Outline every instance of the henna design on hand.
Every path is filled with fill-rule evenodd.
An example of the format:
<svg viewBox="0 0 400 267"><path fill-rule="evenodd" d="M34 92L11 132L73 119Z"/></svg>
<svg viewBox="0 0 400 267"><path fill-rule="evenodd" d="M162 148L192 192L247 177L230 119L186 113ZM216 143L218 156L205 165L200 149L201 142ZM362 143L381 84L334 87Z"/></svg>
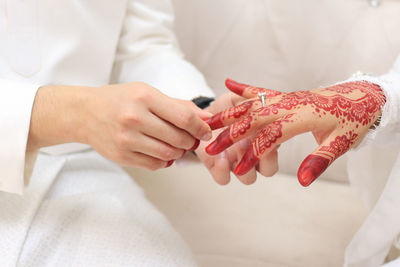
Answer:
<svg viewBox="0 0 400 267"><path fill-rule="evenodd" d="M238 119L239 118L243 115L248 113L248 110L252 108L256 101L252 100L244 103L240 105L232 107L222 112L221 112L210 118L206 121L209 125L212 130L216 129L221 128L224 126L224 122L226 123L232 119Z"/></svg>
<svg viewBox="0 0 400 267"><path fill-rule="evenodd" d="M235 167L234 173L238 175L242 175L248 172L251 168L257 164L260 158L266 151L268 149L275 145L277 145L277 141L283 136L282 129L284 123L293 123L293 120L289 120L294 114L289 114L278 120L277 120L270 124L266 127L261 130L258 136L254 142L251 148L246 153L243 157L239 164Z"/></svg>
<svg viewBox="0 0 400 267"><path fill-rule="evenodd" d="M298 173L299 182L304 186L308 186L320 176L327 168L332 162L349 150L356 141L359 135L353 132L355 131L350 131L345 134L341 136L337 136L329 145L322 146L315 152L307 157L302 163L299 168Z"/></svg>
<svg viewBox="0 0 400 267"><path fill-rule="evenodd" d="M330 163L332 162L339 157L349 150L350 148L355 142L358 136L359 135L353 132L355 131L350 131L344 135L340 136L337 136L334 141L333 141L327 146L322 146L315 154L328 158Z"/></svg>
<svg viewBox="0 0 400 267"><path fill-rule="evenodd" d="M247 97L253 97L259 92L266 92L269 105L265 107L260 107L260 101L256 98L216 115L210 119L209 123L213 125L213 129L227 125L233 124L218 136L216 140L205 149L211 155L219 153L234 143L246 137L256 136L252 146L235 169L235 174L242 175L252 168L265 153L269 153L273 147L288 139L289 134L295 135L307 131L313 131L314 135L322 144L320 148L306 158L299 168L298 175L300 183L306 186L312 183L332 162L351 148L357 140L363 137L369 128L381 114L381 109L386 100L379 86L366 82L349 82L315 90L284 93L272 90L259 88L237 83L231 80L226 80L227 87L237 94ZM290 134L286 133L282 130L283 124L292 129ZM338 131L346 134L337 137L333 134ZM297 119L290 118L295 114ZM325 143L327 138L332 142ZM259 127L264 127L260 132Z"/></svg>

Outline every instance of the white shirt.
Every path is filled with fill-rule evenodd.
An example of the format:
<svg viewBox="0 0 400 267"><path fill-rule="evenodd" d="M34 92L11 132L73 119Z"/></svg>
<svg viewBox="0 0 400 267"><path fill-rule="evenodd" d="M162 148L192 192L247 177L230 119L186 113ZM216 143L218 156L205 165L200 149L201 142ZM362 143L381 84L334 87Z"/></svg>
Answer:
<svg viewBox="0 0 400 267"><path fill-rule="evenodd" d="M169 0L99 0L77 1L63 0L59 1L47 0L0 0L0 158L0 190L21 194L28 179L32 164L25 164L25 159L32 163L34 156L26 156L26 147L32 107L37 89L41 86L51 84L95 86L136 81L144 81L173 97L185 99L191 99L199 95L213 96L202 75L191 64L184 60L171 29L173 21L173 11ZM62 153L87 148L81 145L69 145L45 150L49 153Z"/></svg>

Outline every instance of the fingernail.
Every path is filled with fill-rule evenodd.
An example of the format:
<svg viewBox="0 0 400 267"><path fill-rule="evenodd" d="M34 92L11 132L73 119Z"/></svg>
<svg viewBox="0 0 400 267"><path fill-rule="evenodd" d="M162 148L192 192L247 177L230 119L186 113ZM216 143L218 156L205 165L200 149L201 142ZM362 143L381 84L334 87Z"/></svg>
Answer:
<svg viewBox="0 0 400 267"><path fill-rule="evenodd" d="M242 159L236 167L234 171L235 174L239 176L241 176L245 174L249 171L259 162L259 158L254 154L253 149L249 149L243 157Z"/></svg>
<svg viewBox="0 0 400 267"><path fill-rule="evenodd" d="M299 168L298 173L298 179L301 185L305 186L305 187L310 185L312 183L326 170L329 165L329 159L320 156L314 155L309 155L302 163Z"/></svg>
<svg viewBox="0 0 400 267"><path fill-rule="evenodd" d="M217 137L218 138L206 147L206 152L210 155L214 155L218 154L233 144L233 142L230 137L230 129L226 129Z"/></svg>
<svg viewBox="0 0 400 267"><path fill-rule="evenodd" d="M200 140L196 139L195 143L194 144L190 150L189 148L189 151L193 151L197 149L200 143Z"/></svg>
<svg viewBox="0 0 400 267"><path fill-rule="evenodd" d="M165 168L167 168L171 166L174 162L174 160L170 160L167 164Z"/></svg>
<svg viewBox="0 0 400 267"><path fill-rule="evenodd" d="M202 136L201 140L206 141L210 140L212 137L212 133L210 132L212 131L208 132Z"/></svg>
<svg viewBox="0 0 400 267"><path fill-rule="evenodd" d="M206 122L210 127L213 130L218 129L224 127L224 126L221 119L221 113L219 113L206 120Z"/></svg>
<svg viewBox="0 0 400 267"><path fill-rule="evenodd" d="M242 95L244 90L243 86L242 86L233 80L229 78L225 80L225 83L226 87L233 92L241 96Z"/></svg>

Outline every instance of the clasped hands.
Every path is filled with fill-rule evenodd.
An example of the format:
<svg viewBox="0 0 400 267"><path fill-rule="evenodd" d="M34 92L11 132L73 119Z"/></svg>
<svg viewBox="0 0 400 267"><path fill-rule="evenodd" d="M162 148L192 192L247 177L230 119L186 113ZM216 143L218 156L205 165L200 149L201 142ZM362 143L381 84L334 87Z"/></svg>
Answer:
<svg viewBox="0 0 400 267"><path fill-rule="evenodd" d="M255 182L257 170L265 176L272 176L278 170L277 151L280 144L296 135L311 131L319 145L301 164L298 173L299 182L307 187L336 159L358 143L381 115L381 109L385 102L385 98L379 86L366 82L351 82L313 90L285 93L241 84L228 79L225 84L232 91L219 97L205 110L201 110L191 102L170 98L149 85L142 83L119 84L100 87L60 86L45 86L40 88L36 96L31 120L27 150L36 150L42 147L71 142L87 143L104 156L122 165L140 167L153 170L168 167L188 150L195 150L218 184L225 184L229 183L231 170L245 185ZM266 95L264 107L257 94L261 92ZM216 138L211 144L206 141L212 139L212 129Z"/></svg>
<svg viewBox="0 0 400 267"><path fill-rule="evenodd" d="M304 91L298 91L287 93L242 84L228 79L225 84L235 95L229 93L220 97L208 110L216 115L206 121L218 136L211 144L202 143L196 151L218 184L226 184L230 181L230 170L245 184L252 184L256 179L256 170L268 178L278 171L277 150L280 144L301 133L311 132L319 145L302 163L298 170L298 180L304 186L308 186L324 172L330 164L360 142L367 132L378 121L385 98L379 86L363 81L338 84L330 87ZM266 98L264 107L257 93L264 93ZM232 107L225 106L230 102ZM213 157L209 155L218 155Z"/></svg>

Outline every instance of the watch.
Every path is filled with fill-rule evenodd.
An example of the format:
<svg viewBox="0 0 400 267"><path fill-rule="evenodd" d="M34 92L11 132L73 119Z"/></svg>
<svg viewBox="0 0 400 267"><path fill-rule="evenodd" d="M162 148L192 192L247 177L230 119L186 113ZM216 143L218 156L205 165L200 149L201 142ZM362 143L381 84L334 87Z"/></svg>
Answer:
<svg viewBox="0 0 400 267"><path fill-rule="evenodd" d="M207 108L215 99L215 98L210 97L206 97L200 96L193 99L192 98L192 102L200 108L203 109Z"/></svg>

